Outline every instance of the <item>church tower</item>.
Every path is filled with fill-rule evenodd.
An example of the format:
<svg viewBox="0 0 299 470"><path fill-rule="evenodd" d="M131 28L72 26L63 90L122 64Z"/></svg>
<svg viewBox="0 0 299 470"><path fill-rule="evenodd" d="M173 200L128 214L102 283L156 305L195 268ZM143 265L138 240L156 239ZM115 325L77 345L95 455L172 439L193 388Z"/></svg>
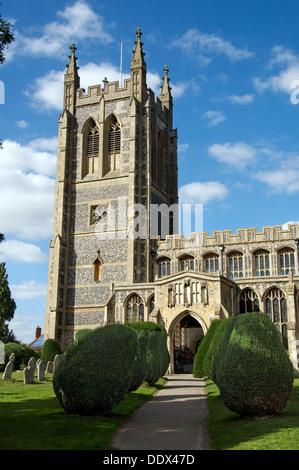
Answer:
<svg viewBox="0 0 299 470"><path fill-rule="evenodd" d="M76 330L84 328L95 328L111 321L116 321L113 300L114 287L153 282L153 262L157 237L161 232L161 224L153 229L155 216L159 206L167 208L178 203L177 168L177 134L172 122L172 99L167 66L165 66L160 96L156 98L152 90L147 88L146 75L146 66L141 38L142 34L138 27L132 59L130 78L124 80L124 85L104 79L102 85L89 86L87 93L80 87L75 44L71 45L71 53L64 78L63 111L59 118L59 129L53 234L50 249L47 303L45 319L45 338L57 338L63 348L73 340ZM169 233L177 233L176 217L170 217Z"/></svg>

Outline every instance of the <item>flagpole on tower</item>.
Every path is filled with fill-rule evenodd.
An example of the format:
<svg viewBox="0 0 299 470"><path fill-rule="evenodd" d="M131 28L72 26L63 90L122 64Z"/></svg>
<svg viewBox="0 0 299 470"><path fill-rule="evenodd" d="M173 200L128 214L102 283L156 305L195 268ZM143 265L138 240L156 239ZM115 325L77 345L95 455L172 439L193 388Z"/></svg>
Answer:
<svg viewBox="0 0 299 470"><path fill-rule="evenodd" d="M122 88L122 41L121 43L121 49L120 64L120 88Z"/></svg>

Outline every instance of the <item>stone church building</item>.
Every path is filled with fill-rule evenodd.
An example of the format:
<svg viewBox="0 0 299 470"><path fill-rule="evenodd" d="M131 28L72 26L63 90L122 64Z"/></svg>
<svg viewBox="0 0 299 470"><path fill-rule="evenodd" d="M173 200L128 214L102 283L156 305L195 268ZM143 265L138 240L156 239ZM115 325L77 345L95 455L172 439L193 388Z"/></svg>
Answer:
<svg viewBox="0 0 299 470"><path fill-rule="evenodd" d="M53 235L50 248L48 287L44 339L57 338L63 349L73 341L76 331L87 328L94 329L106 324L145 321L150 320L164 324L167 331L172 373L181 370L180 352L186 345L195 354L198 345L207 331L212 319L221 319L248 312L259 311L270 316L294 365L298 366L297 352L299 301L299 260L298 255L299 225L292 224L285 230L280 226L264 227L261 233L255 228L238 229L236 235L229 230L191 234L188 239L178 233L177 131L173 127L173 104L167 66L163 68L164 73L159 98L147 87L146 72L141 32L138 27L132 60L130 77L124 83L103 81L103 85L89 86L87 92L81 88L74 43L72 47L64 79L63 111L59 118L59 130Z"/></svg>

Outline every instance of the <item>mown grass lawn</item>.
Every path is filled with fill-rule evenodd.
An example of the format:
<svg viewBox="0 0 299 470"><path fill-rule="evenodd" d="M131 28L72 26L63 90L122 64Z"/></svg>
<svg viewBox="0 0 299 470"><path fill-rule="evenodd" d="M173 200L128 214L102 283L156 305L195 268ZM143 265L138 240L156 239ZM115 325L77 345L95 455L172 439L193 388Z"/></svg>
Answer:
<svg viewBox="0 0 299 470"><path fill-rule="evenodd" d="M206 388L208 395L209 418L208 423L208 430L211 441L211 450L299 450L299 377L294 382L292 394L289 402L285 409L280 412L277 416L262 418L242 418L236 413L230 412L225 406L220 398L219 391L216 385L210 380L206 380Z"/></svg>
<svg viewBox="0 0 299 470"><path fill-rule="evenodd" d="M46 374L45 380L39 383L36 379L34 384L24 385L22 373L17 371L12 374L12 380L0 381L0 450L111 450L110 442L118 426L137 408L156 393L165 383L164 379L159 380L153 388L144 384L135 392L128 393L123 401L116 406L107 417L81 417L67 414L60 406L53 390L52 374Z"/></svg>

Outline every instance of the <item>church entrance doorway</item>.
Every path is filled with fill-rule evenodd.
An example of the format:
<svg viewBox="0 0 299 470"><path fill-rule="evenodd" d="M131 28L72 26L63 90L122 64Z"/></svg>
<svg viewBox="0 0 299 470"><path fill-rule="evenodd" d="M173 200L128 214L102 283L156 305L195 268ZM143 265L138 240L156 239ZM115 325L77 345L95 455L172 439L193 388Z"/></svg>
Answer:
<svg viewBox="0 0 299 470"><path fill-rule="evenodd" d="M184 317L179 320L174 329L173 335L174 373L193 373L193 363L198 347L204 336L204 331L198 320L191 315L187 313Z"/></svg>

